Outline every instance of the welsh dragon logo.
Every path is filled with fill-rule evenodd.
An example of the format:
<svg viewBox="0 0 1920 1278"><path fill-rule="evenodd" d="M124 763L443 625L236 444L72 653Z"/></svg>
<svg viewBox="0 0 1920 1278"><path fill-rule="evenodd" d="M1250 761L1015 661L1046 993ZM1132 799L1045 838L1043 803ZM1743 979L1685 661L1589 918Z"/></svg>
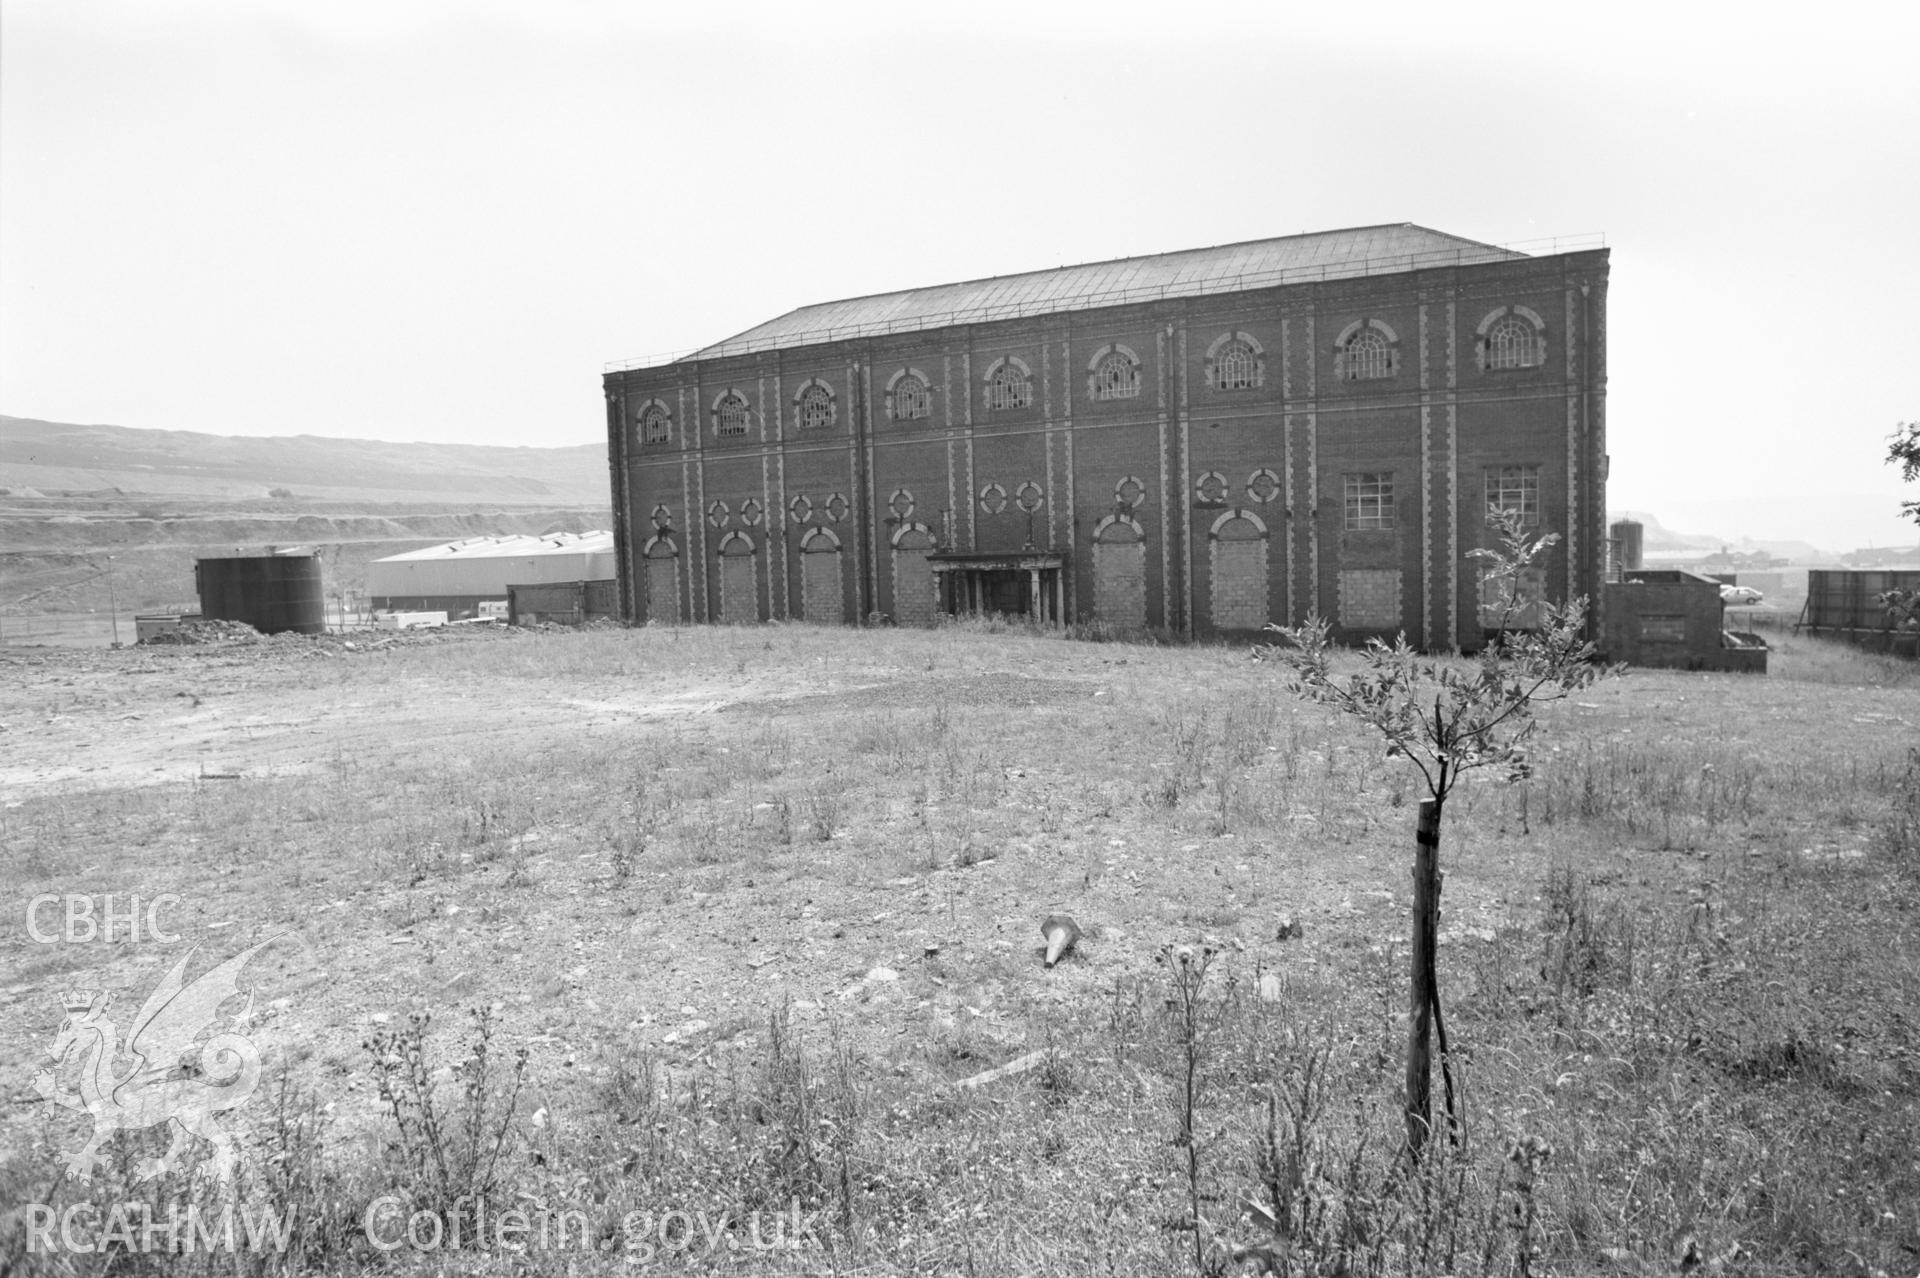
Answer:
<svg viewBox="0 0 1920 1278"><path fill-rule="evenodd" d="M216 1116L242 1105L254 1092L260 1077L260 1053L248 1038L233 1030L245 1022L252 1007L251 993L240 989L238 976L253 956L280 937L273 937L238 954L188 982L185 977L192 950L161 979L140 1009L123 1044L108 1013L109 993L77 989L64 996L65 1022L47 1052L59 1065L75 1054L79 1059L78 1090L61 1087L54 1070L40 1070L33 1086L46 1101L93 1116L94 1135L67 1163L66 1174L86 1183L103 1159L98 1150L117 1132L173 1124L172 1142L163 1157L143 1160L136 1175L143 1181L172 1170L194 1136L213 1145L213 1169L221 1185L231 1185L236 1156L234 1136L220 1126ZM244 992L248 1001L238 1013L220 1014L222 1005ZM208 1030L218 1030L202 1044L195 1041ZM115 1062L130 1059L131 1065L116 1072Z"/></svg>

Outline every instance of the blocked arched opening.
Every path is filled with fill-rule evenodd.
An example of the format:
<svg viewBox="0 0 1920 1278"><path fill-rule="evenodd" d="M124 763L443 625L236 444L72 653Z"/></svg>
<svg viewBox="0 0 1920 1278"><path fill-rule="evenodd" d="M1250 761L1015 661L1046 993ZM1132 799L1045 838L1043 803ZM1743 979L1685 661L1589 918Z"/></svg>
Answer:
<svg viewBox="0 0 1920 1278"><path fill-rule="evenodd" d="M916 523L901 525L892 538L892 560L894 619L901 626L933 626L937 611L936 583L927 556L936 548L930 529Z"/></svg>
<svg viewBox="0 0 1920 1278"><path fill-rule="evenodd" d="M802 590L801 615L804 620L821 624L843 624L846 620L843 549L838 537L826 528L815 527L806 531L800 542Z"/></svg>
<svg viewBox="0 0 1920 1278"><path fill-rule="evenodd" d="M679 623L685 619L682 609L679 582L679 558L678 549L672 538L657 534L643 547L644 585L646 597L646 617L651 620Z"/></svg>
<svg viewBox="0 0 1920 1278"><path fill-rule="evenodd" d="M1214 629L1226 631L1261 630L1269 622L1269 533L1263 521L1252 510L1238 509L1223 513L1213 523L1209 533L1210 618Z"/></svg>
<svg viewBox="0 0 1920 1278"><path fill-rule="evenodd" d="M1093 559L1094 573L1094 616L1120 631L1143 630L1146 625L1146 565L1144 532L1139 524L1130 517L1115 515L1104 518L1094 531Z"/></svg>
<svg viewBox="0 0 1920 1278"><path fill-rule="evenodd" d="M720 563L720 585L716 621L743 624L755 623L761 620L757 587L756 548L752 540L737 531L725 537L716 550Z"/></svg>

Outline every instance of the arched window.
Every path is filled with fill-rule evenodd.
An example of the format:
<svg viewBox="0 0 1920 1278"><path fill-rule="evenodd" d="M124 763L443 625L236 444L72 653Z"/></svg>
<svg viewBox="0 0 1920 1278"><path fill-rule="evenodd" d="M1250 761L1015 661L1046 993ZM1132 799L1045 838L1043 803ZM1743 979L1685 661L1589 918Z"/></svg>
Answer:
<svg viewBox="0 0 1920 1278"><path fill-rule="evenodd" d="M1480 323L1477 332L1479 366L1484 371L1524 369L1543 366L1546 356L1546 326L1541 317L1527 307L1515 305L1489 313Z"/></svg>
<svg viewBox="0 0 1920 1278"><path fill-rule="evenodd" d="M1349 381L1393 378L1398 370L1398 336L1386 323L1373 319L1361 319L1348 324L1337 337L1334 350L1336 379Z"/></svg>
<svg viewBox="0 0 1920 1278"><path fill-rule="evenodd" d="M1125 346L1112 346L1104 349L1095 356L1090 377L1089 392L1095 400L1129 399L1137 397L1140 391L1140 370L1138 358Z"/></svg>
<svg viewBox="0 0 1920 1278"><path fill-rule="evenodd" d="M1256 361L1253 351L1245 343L1236 341L1229 344L1216 359L1216 389L1246 389L1254 386Z"/></svg>
<svg viewBox="0 0 1920 1278"><path fill-rule="evenodd" d="M989 370L986 381L987 408L991 411L1004 411L1029 407L1032 401L1032 388L1030 372L1024 363L1011 356L998 362Z"/></svg>
<svg viewBox="0 0 1920 1278"><path fill-rule="evenodd" d="M833 423L835 415L835 404L832 392L824 383L814 381L804 385L795 399L797 424L800 430L824 429Z"/></svg>
<svg viewBox="0 0 1920 1278"><path fill-rule="evenodd" d="M1496 322L1489 332L1487 340L1488 352L1488 367L1496 369L1531 367L1535 361L1535 335L1530 325L1518 317L1508 316Z"/></svg>
<svg viewBox="0 0 1920 1278"><path fill-rule="evenodd" d="M1345 350L1345 375L1348 380L1367 380L1385 378L1390 375L1389 348L1387 340L1374 329L1362 329L1350 339Z"/></svg>
<svg viewBox="0 0 1920 1278"><path fill-rule="evenodd" d="M666 442L671 438L671 417L666 407L656 400L648 403L641 410L637 419L638 433L643 443L654 444Z"/></svg>
<svg viewBox="0 0 1920 1278"><path fill-rule="evenodd" d="M1205 374L1209 388L1218 391L1233 391L1260 388L1264 382L1264 349L1251 334L1244 332L1227 332L1217 336L1206 351Z"/></svg>
<svg viewBox="0 0 1920 1278"><path fill-rule="evenodd" d="M929 387L925 378L915 370L903 369L894 375L889 384L887 394L887 405L890 418L897 421L927 418L930 414L931 398Z"/></svg>
<svg viewBox="0 0 1920 1278"><path fill-rule="evenodd" d="M745 398L735 391L728 391L717 400L714 407L715 421L715 433L720 436L740 436L748 433L750 412Z"/></svg>

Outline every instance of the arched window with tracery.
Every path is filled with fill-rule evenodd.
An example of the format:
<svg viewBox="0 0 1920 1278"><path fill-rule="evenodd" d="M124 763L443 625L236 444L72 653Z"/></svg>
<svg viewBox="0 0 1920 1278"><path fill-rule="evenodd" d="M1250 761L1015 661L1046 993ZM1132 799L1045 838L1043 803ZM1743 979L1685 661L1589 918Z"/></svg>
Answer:
<svg viewBox="0 0 1920 1278"><path fill-rule="evenodd" d="M914 369L903 369L891 379L888 390L888 410L890 418L897 421L923 419L931 414L931 393L926 379Z"/></svg>
<svg viewBox="0 0 1920 1278"><path fill-rule="evenodd" d="M1362 329L1348 341L1345 351L1345 375L1348 380L1368 380L1387 378L1391 373L1389 345L1383 335L1372 329Z"/></svg>
<svg viewBox="0 0 1920 1278"><path fill-rule="evenodd" d="M1215 359L1215 378L1216 390L1250 389L1256 385L1256 359L1253 351L1247 344L1236 340L1228 344Z"/></svg>
<svg viewBox="0 0 1920 1278"><path fill-rule="evenodd" d="M1535 363L1535 334L1531 326L1518 317L1508 316L1496 322L1488 333L1488 367L1496 369L1505 369L1529 367Z"/></svg>
<svg viewBox="0 0 1920 1278"><path fill-rule="evenodd" d="M1029 407L1032 401L1032 387L1030 373L1025 364L1015 358L1009 357L997 363L989 370L986 383L987 408L991 411L1004 411Z"/></svg>
<svg viewBox="0 0 1920 1278"><path fill-rule="evenodd" d="M1264 384L1264 349L1250 333L1236 331L1219 334L1208 347L1205 358L1205 376L1209 388L1216 391L1235 391L1257 389Z"/></svg>
<svg viewBox="0 0 1920 1278"><path fill-rule="evenodd" d="M804 430L824 429L833 423L835 415L835 402L831 391L825 384L815 381L804 386L796 397L796 418L799 429Z"/></svg>
<svg viewBox="0 0 1920 1278"><path fill-rule="evenodd" d="M640 411L637 422L640 439L644 444L657 444L667 442L671 436L671 417L666 407L656 400L648 403Z"/></svg>
<svg viewBox="0 0 1920 1278"><path fill-rule="evenodd" d="M1482 371L1526 369L1542 366L1546 359L1546 326L1541 317L1527 307L1515 305L1492 312L1483 319L1477 330L1477 360Z"/></svg>
<svg viewBox="0 0 1920 1278"><path fill-rule="evenodd" d="M716 436L741 436L748 433L750 412L747 402L738 392L728 391L716 401L714 409Z"/></svg>
<svg viewBox="0 0 1920 1278"><path fill-rule="evenodd" d="M1398 371L1398 336L1386 323L1375 319L1361 319L1348 324L1337 337L1334 349L1334 375L1337 380L1350 381L1385 379L1393 377Z"/></svg>
<svg viewBox="0 0 1920 1278"><path fill-rule="evenodd" d="M1138 396L1140 389L1140 364L1133 352L1122 346L1113 346L1096 354L1091 372L1089 390L1092 397L1097 400L1131 399Z"/></svg>

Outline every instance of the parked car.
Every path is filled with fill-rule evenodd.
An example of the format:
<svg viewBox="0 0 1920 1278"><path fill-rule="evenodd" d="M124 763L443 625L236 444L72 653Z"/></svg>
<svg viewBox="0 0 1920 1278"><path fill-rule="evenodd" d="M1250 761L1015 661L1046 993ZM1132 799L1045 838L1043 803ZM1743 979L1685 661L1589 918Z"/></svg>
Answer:
<svg viewBox="0 0 1920 1278"><path fill-rule="evenodd" d="M1723 603L1734 605L1753 605L1763 602L1764 597L1761 591L1751 587L1738 585L1722 585L1720 592Z"/></svg>

